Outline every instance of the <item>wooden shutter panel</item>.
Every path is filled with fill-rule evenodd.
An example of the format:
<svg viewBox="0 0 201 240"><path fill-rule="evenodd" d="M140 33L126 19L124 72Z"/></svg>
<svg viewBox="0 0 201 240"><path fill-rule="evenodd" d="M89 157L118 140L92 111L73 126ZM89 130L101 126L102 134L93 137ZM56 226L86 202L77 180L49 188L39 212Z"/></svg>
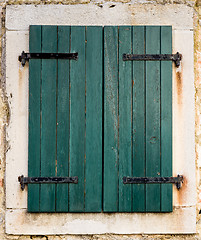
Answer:
<svg viewBox="0 0 201 240"><path fill-rule="evenodd" d="M172 80L171 82L172 76L172 62L161 62L161 120L161 176L172 176ZM173 210L172 205L173 207L172 198L172 185L163 184L161 187L161 212L169 212ZM161 27L161 53L163 54L168 53L172 53L172 27Z"/></svg>
<svg viewBox="0 0 201 240"><path fill-rule="evenodd" d="M78 61L49 59L37 60L31 59L29 65L29 160L28 172L29 176L37 177L64 176L78 176L78 184L43 184L39 185L35 184L28 186L28 212L97 212L101 211L102 205L102 71L102 27L36 26L30 26L30 52L78 52Z"/></svg>
<svg viewBox="0 0 201 240"><path fill-rule="evenodd" d="M145 177L145 92L146 94L145 88L146 84L145 83L145 78L144 74L145 70L145 62L141 61L134 61L132 70L133 78L132 97L133 95L132 104L132 135L132 160L133 158L132 165L132 172L133 176L140 177ZM145 212L145 185L141 184L137 185L137 184L132 186L132 211L139 212ZM145 52L144 42L145 42L145 26L133 27L133 39L132 48L134 54L144 54Z"/></svg>
<svg viewBox="0 0 201 240"><path fill-rule="evenodd" d="M149 61L143 62L124 62L122 59L122 53L149 54L172 53L172 38L171 34L172 30L170 26L158 27L144 26L134 27L120 26L122 27L105 27L104 32L104 189L104 194L103 211L108 212L167 212L172 211L172 185L163 184L143 185L124 185L121 179L125 176L143 177L172 176L172 170L172 97L171 93L172 85L172 62Z"/></svg>
<svg viewBox="0 0 201 240"><path fill-rule="evenodd" d="M55 175L55 169L56 161L55 163L56 155L56 105L57 95L56 97L57 85L56 81L57 75L57 61L54 59L42 59L42 66L41 70L42 74L41 79L41 176L50 177ZM56 187L55 184L42 184L40 192L40 212L55 212L55 191ZM57 52L57 26L47 26L42 28L42 52Z"/></svg>
<svg viewBox="0 0 201 240"><path fill-rule="evenodd" d="M110 26L104 28L104 190L103 209L105 211L109 210L114 212L118 211L118 27L108 27Z"/></svg>
<svg viewBox="0 0 201 240"><path fill-rule="evenodd" d="M164 184L145 185L141 184L127 185L123 184L122 178L126 176L145 177L172 176L172 62L164 62L122 61L122 53L147 54L172 53L172 28L167 26L161 27L130 26L112 27L97 27L43 26L30 26L30 52L78 52L78 60L31 59L29 63L29 154L28 175L32 177L43 176L78 176L78 184L33 184L28 186L28 212L168 212L172 211L172 185ZM102 142L104 142L104 156L102 152ZM101 126L104 121L104 132Z"/></svg>
<svg viewBox="0 0 201 240"><path fill-rule="evenodd" d="M41 60L32 59L29 63L29 138L28 142L29 146L28 153L29 158L28 163L28 175L31 177L40 176L40 116L41 106L40 102L41 80ZM37 183L32 185L28 185L28 211L33 212L38 212L39 210L40 187ZM29 34L29 48L30 52L41 52L41 26L31 26Z"/></svg>
<svg viewBox="0 0 201 240"><path fill-rule="evenodd" d="M69 143L70 127L69 129L70 123L70 106L69 102L70 96L69 86L70 82L69 79L70 65L69 60L58 60L58 71L57 100L57 146L57 176L66 176L66 173L69 173L69 164L68 162L69 158ZM68 191L69 187L68 184L57 184L56 195L56 212L66 212L69 210L68 206L69 196ZM58 53L70 53L70 27L66 26L67 27L58 26Z"/></svg>

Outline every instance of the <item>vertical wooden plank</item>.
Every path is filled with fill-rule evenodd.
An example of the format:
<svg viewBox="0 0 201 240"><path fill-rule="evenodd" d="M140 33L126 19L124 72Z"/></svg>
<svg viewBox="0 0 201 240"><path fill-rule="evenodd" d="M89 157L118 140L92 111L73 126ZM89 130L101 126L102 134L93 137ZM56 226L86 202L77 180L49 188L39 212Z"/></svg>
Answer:
<svg viewBox="0 0 201 240"><path fill-rule="evenodd" d="M86 172L85 195L85 212L101 212L102 208L102 77L103 65L102 58L103 36L103 32L102 27L87 27L86 32Z"/></svg>
<svg viewBox="0 0 201 240"><path fill-rule="evenodd" d="M71 29L71 52L78 52L78 60L70 62L70 118L70 166L69 164L70 172L70 176L78 176L78 184L73 184L69 185L69 212L84 212L84 176L85 148L85 27L81 27L72 26Z"/></svg>
<svg viewBox="0 0 201 240"><path fill-rule="evenodd" d="M167 62L163 61L161 64L161 176L168 177L172 176L172 62ZM172 211L172 184L161 184L161 212L168 212ZM161 27L161 54L172 54L172 28L169 26Z"/></svg>
<svg viewBox="0 0 201 240"><path fill-rule="evenodd" d="M28 153L29 157L28 164L28 176L33 177L40 176L40 99L41 67L41 59L31 59L29 62L29 148ZM41 52L41 26L30 26L29 37L29 48L30 52ZM39 212L39 190L40 186L37 184L28 185L28 212Z"/></svg>
<svg viewBox="0 0 201 240"><path fill-rule="evenodd" d="M132 176L131 171L131 126L132 96L132 62L128 61L123 61L122 56L125 53L131 53L131 27L127 26L120 26L119 29L119 212L131 212L131 184L123 184L123 176Z"/></svg>
<svg viewBox="0 0 201 240"><path fill-rule="evenodd" d="M42 114L41 137L41 176L48 177L55 176L56 145L56 92L57 70L57 60L51 59L43 59L42 62ZM55 212L55 184L41 184L40 203L40 212ZM57 26L42 26L42 52L50 52L57 53Z"/></svg>
<svg viewBox="0 0 201 240"><path fill-rule="evenodd" d="M58 62L58 84L57 95L58 93L57 102L57 176L68 176L69 150L69 128L70 124L69 101L69 60L61 59ZM57 184L56 199L56 212L68 212L68 184ZM66 53L70 52L70 26L58 26L58 53Z"/></svg>
<svg viewBox="0 0 201 240"><path fill-rule="evenodd" d="M110 26L106 26L104 29L104 193L103 212L113 212L118 211L118 171L119 167L118 158L118 103L118 27Z"/></svg>
<svg viewBox="0 0 201 240"><path fill-rule="evenodd" d="M132 176L137 177L145 177L145 72L144 74L145 66L145 62L141 61L133 61L133 120L133 171ZM133 184L133 212L145 212L145 185L141 184ZM133 29L133 54L144 54L145 50L145 26L134 26Z"/></svg>
<svg viewBox="0 0 201 240"><path fill-rule="evenodd" d="M160 169L160 61L147 61L146 64L146 177L154 177L161 176ZM151 27L146 27L146 54L160 54L160 27ZM146 185L146 211L151 212L160 211L160 184Z"/></svg>

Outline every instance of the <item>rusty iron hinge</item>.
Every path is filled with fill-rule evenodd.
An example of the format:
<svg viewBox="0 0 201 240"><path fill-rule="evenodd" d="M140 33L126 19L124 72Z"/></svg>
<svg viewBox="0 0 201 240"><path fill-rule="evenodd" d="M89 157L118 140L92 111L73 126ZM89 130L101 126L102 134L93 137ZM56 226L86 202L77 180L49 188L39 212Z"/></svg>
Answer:
<svg viewBox="0 0 201 240"><path fill-rule="evenodd" d="M18 177L18 181L20 182L21 188L23 191L25 187L25 184L50 184L54 183L58 184L65 183L72 183L77 184L78 182L78 178L77 176L71 177L25 177L22 175Z"/></svg>
<svg viewBox="0 0 201 240"><path fill-rule="evenodd" d="M183 176L181 175L177 175L177 177L123 177L123 183L126 184L165 184L169 183L176 184L176 186L178 190L180 189L183 182Z"/></svg>
<svg viewBox="0 0 201 240"><path fill-rule="evenodd" d="M180 66L180 62L182 58L182 53L181 55L178 51L176 54L123 54L123 61L174 61L177 68L178 67Z"/></svg>
<svg viewBox="0 0 201 240"><path fill-rule="evenodd" d="M61 59L76 60L78 59L78 55L77 51L76 53L25 53L23 50L21 54L18 58L19 61L21 62L22 66L25 66L26 61L29 61L29 59Z"/></svg>

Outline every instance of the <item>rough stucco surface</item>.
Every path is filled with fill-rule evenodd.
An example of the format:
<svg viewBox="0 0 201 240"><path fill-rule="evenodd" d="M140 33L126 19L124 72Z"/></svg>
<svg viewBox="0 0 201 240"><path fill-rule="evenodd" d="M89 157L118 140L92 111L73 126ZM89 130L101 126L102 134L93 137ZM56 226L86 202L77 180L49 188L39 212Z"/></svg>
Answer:
<svg viewBox="0 0 201 240"><path fill-rule="evenodd" d="M200 237L201 235L201 216L200 212L201 206L201 1L199 1L201 0L197 1L195 5L194 26L194 61L195 81L195 112L196 110L195 119L195 138L196 144L195 148L196 154L196 163L197 185L197 231Z"/></svg>
<svg viewBox="0 0 201 240"><path fill-rule="evenodd" d="M0 0L1 10L1 39L0 44L1 68L0 79L1 77L0 88L0 240L12 239L25 240L31 239L38 240L68 240L107 240L147 240L151 239L158 240L162 240L173 239L177 240L188 239L201 239L201 214L198 213L201 209L201 0L196 1L176 0L158 0L154 1L144 0L124 0L109 2L111 1L91 1L101 7L105 4L115 5L115 2L121 2L129 4L146 3L155 3L156 5L165 4L174 4L175 7L178 4L183 4L194 8L194 55L195 63L194 67L195 75L195 107L196 113L195 117L196 121L195 123L196 129L195 133L196 141L195 151L196 153L197 195L197 234L193 235L114 235L110 234L104 235L79 235L75 236L71 235L55 236L17 236L5 234L5 194L4 176L5 170L5 156L6 152L9 148L9 143L6 142L6 135L5 128L9 122L9 103L7 100L6 92L5 67L5 28L4 24L5 20L5 9L6 5L35 4L86 4L90 2L90 0L49 0L42 1L32 0L10 0L6 1Z"/></svg>

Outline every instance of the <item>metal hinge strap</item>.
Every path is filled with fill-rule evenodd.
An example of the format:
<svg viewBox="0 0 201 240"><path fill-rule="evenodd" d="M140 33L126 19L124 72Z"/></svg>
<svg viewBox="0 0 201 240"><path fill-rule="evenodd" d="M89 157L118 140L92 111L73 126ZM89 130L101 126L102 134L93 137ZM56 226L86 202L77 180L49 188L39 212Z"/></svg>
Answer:
<svg viewBox="0 0 201 240"><path fill-rule="evenodd" d="M78 182L78 178L77 176L71 177L25 177L22 175L18 177L18 181L20 182L21 188L23 191L25 187L25 184L43 184L54 183L58 184L65 183L72 183L77 184Z"/></svg>
<svg viewBox="0 0 201 240"><path fill-rule="evenodd" d="M29 60L30 59L61 59L76 60L78 59L78 55L77 51L76 53L25 53L23 50L21 54L18 58L18 59L22 64L22 66L24 66L27 60L28 62Z"/></svg>
<svg viewBox="0 0 201 240"><path fill-rule="evenodd" d="M181 175L176 176L178 177L123 177L123 183L126 184L165 184L169 183L176 184L177 189L179 190L181 187L182 182L183 184L183 176Z"/></svg>
<svg viewBox="0 0 201 240"><path fill-rule="evenodd" d="M180 62L182 58L182 55L178 52L175 54L123 54L123 61L174 61L177 68L178 67L180 66Z"/></svg>

